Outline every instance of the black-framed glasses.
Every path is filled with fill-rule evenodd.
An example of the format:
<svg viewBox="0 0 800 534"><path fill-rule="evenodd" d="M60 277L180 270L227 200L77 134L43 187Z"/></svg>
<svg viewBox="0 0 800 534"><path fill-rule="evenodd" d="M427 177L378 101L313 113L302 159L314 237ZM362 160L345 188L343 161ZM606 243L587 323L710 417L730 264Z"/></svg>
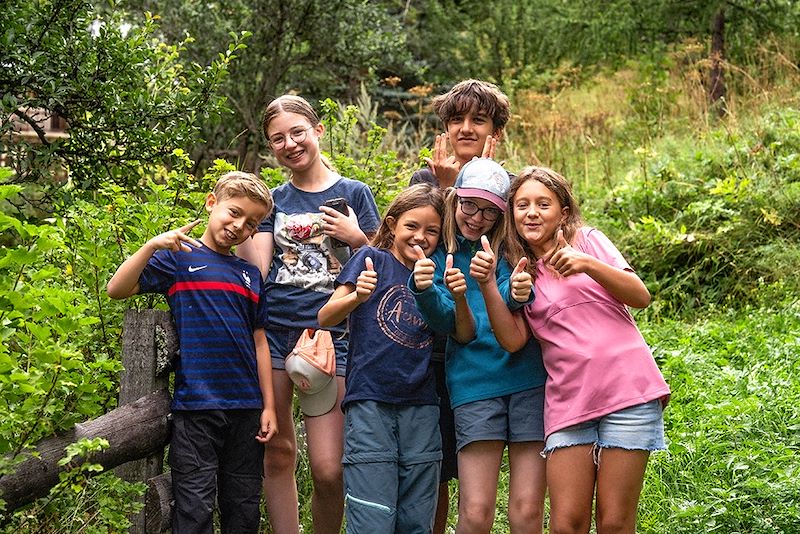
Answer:
<svg viewBox="0 0 800 534"><path fill-rule="evenodd" d="M485 220L490 221L495 221L502 215L502 211L495 207L491 207L479 208L477 204L469 200L459 199L460 209L466 215L472 216L479 212L480 212Z"/></svg>
<svg viewBox="0 0 800 534"><path fill-rule="evenodd" d="M296 144L300 144L306 140L307 134L310 129L314 128L314 126L310 126L306 128L299 128L291 130L288 135ZM284 147L287 140L287 136L282 134L277 134L267 139L270 146L274 149L280 149Z"/></svg>

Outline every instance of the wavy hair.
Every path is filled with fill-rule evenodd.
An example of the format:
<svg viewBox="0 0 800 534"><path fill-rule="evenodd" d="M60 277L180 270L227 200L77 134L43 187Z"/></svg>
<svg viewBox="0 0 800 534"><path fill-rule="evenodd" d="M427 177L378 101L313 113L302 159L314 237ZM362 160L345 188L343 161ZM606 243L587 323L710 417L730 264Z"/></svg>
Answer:
<svg viewBox="0 0 800 534"><path fill-rule="evenodd" d="M446 126L453 117L460 114L465 114L470 111L476 111L484 113L491 117L495 131L504 128L509 119L510 113L510 103L508 97L494 84L479 80L469 79L460 82L446 93L435 97L432 101L433 109L442 122Z"/></svg>
<svg viewBox="0 0 800 534"><path fill-rule="evenodd" d="M516 194L522 185L529 181L537 181L541 183L555 195L561 207L567 207L567 215L565 220L561 225L565 240L572 245L579 229L584 225L579 206L574 196L570 183L562 176L551 169L545 167L529 166L523 169L512 183L509 193L505 219L505 256L510 265L514 266L522 257L526 257L530 260L526 269L531 275L535 277L535 256L531 247L519 234L516 228L514 214Z"/></svg>

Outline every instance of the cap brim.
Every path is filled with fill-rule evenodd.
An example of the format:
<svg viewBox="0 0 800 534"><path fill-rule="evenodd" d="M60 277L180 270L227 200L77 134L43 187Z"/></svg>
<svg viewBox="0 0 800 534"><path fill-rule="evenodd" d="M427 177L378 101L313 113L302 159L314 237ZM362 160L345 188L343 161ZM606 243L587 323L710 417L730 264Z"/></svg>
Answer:
<svg viewBox="0 0 800 534"><path fill-rule="evenodd" d="M321 390L313 394L308 394L297 388L299 404L303 413L308 416L316 416L323 415L331 411L334 407L336 403L338 391L338 381L334 375L330 380Z"/></svg>
<svg viewBox="0 0 800 534"><path fill-rule="evenodd" d="M491 192L482 189L472 188L457 188L457 195L461 198L468 198L470 197L483 199L493 203L496 207L502 211L505 211L506 207L506 202L499 196Z"/></svg>

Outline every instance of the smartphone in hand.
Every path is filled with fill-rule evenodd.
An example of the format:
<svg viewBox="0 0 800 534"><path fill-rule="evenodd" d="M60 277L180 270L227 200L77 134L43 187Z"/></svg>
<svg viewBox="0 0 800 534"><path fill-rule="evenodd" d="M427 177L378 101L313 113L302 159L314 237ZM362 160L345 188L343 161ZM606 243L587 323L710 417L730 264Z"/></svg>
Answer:
<svg viewBox="0 0 800 534"><path fill-rule="evenodd" d="M329 199L324 202L323 205L334 209L347 216L349 213L347 202L344 198L332 198L334 199ZM333 237L329 237L333 246L337 248L344 247L348 247L348 244L337 239Z"/></svg>

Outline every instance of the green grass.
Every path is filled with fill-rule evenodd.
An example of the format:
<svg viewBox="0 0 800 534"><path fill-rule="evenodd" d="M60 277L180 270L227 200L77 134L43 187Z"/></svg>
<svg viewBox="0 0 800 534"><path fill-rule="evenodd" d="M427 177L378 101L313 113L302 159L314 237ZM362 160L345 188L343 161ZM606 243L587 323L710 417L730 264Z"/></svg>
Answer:
<svg viewBox="0 0 800 534"><path fill-rule="evenodd" d="M710 310L692 320L649 320L639 316L639 324L673 393L664 416L669 449L652 455L640 501L638 533L706 533L743 534L800 532L800 301L788 299L786 304L739 310ZM507 460L499 477L498 502L493 533L509 533L507 519L508 468ZM305 462L301 464L298 475L304 531L311 532L309 513L310 480ZM457 484L452 484L448 532L454 532L457 516Z"/></svg>
<svg viewBox="0 0 800 534"><path fill-rule="evenodd" d="M672 399L665 415L669 450L652 456L640 505L639 531L656 533L673 532L767 533L776 532L800 532L800 347L800 306L796 301L781 307L712 313L694 322L668 321L641 326L672 389Z"/></svg>

